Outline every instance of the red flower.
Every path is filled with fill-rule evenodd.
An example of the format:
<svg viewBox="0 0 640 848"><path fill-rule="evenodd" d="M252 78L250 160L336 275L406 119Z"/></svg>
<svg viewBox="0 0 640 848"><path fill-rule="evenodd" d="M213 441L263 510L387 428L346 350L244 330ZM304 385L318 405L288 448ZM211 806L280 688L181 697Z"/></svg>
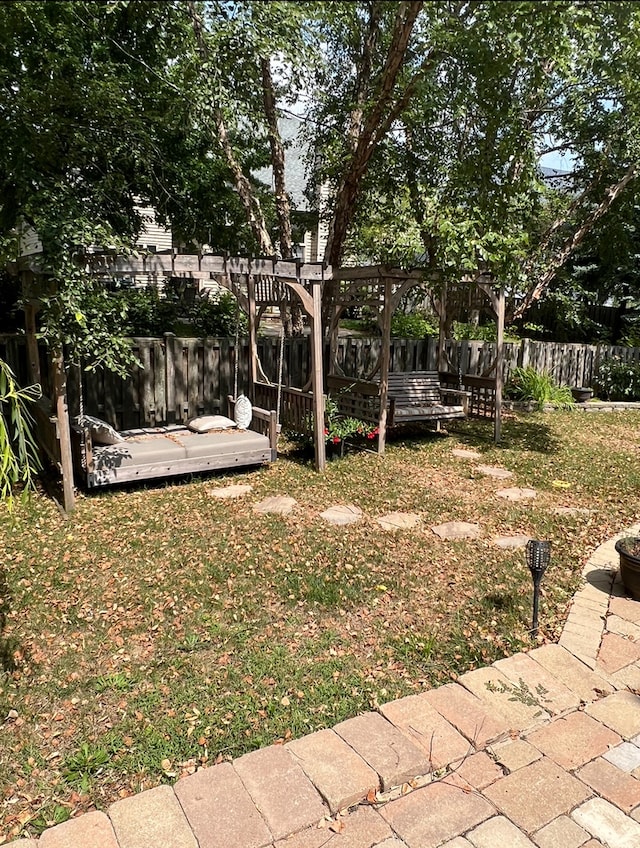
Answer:
<svg viewBox="0 0 640 848"><path fill-rule="evenodd" d="M324 434L327 435L329 434L329 430L326 426L324 429Z"/></svg>
<svg viewBox="0 0 640 848"><path fill-rule="evenodd" d="M339 444L341 440L340 437L336 436L334 436L332 440L333 444Z"/></svg>

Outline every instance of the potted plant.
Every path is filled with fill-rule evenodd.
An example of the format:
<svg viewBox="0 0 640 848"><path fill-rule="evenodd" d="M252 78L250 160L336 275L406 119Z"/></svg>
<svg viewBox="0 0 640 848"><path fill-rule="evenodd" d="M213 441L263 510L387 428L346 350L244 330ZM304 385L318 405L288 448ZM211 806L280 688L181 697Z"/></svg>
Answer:
<svg viewBox="0 0 640 848"><path fill-rule="evenodd" d="M589 387L571 387L571 393L575 402L579 403L583 403L591 400L593 394L593 390Z"/></svg>
<svg viewBox="0 0 640 848"><path fill-rule="evenodd" d="M640 537L633 537L632 536L622 538L616 542L615 549L619 555L620 561L620 573L623 584L627 592L636 600L640 600Z"/></svg>
<svg viewBox="0 0 640 848"><path fill-rule="evenodd" d="M324 431L327 457L344 456L347 438L354 441L363 440L372 440L377 436L378 428L366 422L356 418L345 416L339 413L336 401L332 397L327 397L325 405L325 426Z"/></svg>

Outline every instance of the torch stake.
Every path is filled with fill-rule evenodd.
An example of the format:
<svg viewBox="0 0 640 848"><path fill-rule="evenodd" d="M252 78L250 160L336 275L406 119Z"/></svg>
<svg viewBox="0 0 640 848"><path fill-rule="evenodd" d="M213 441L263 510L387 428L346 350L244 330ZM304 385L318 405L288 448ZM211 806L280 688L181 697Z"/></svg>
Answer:
<svg viewBox="0 0 640 848"><path fill-rule="evenodd" d="M526 551L527 564L531 573L534 587L533 600L533 614L531 632L531 636L535 639L538 634L539 598L542 578L549 564L550 558L550 542L546 541L530 540L527 544Z"/></svg>

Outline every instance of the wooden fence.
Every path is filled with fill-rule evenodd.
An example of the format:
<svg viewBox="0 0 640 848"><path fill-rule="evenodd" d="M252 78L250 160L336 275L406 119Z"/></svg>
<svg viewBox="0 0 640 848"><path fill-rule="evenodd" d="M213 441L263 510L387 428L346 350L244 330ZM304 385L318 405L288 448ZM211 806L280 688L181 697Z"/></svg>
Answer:
<svg viewBox="0 0 640 848"><path fill-rule="evenodd" d="M70 370L68 383L69 407L73 416L79 412L81 395L85 413L104 418L120 429L183 421L201 413L226 412L226 397L236 391L235 342L231 339L181 339L167 333L163 338L136 338L132 340L133 351L142 364L124 380L108 372L82 372L83 391L78 392L77 369ZM549 373L556 383L575 386L593 385L601 361L614 356L640 364L640 348L524 341L505 345L504 380L515 366L529 366ZM446 343L449 373L484 375L495 361L495 343L451 340ZM381 339L345 337L339 339L338 362L346 375L363 378L371 375L379 360ZM391 371L438 370L436 339L415 340L394 339L391 343ZM283 382L284 386L303 387L308 380L309 362L308 338L286 340L283 351ZM10 364L24 385L28 380L25 337L0 335L0 356ZM265 382L278 383L280 344L278 337L265 337L259 340L259 356ZM243 341L238 358L237 391L248 393L248 344ZM294 418L302 416L297 399L289 393L281 405L289 407ZM45 394L51 395L44 366L42 370ZM43 352L41 363L47 362Z"/></svg>

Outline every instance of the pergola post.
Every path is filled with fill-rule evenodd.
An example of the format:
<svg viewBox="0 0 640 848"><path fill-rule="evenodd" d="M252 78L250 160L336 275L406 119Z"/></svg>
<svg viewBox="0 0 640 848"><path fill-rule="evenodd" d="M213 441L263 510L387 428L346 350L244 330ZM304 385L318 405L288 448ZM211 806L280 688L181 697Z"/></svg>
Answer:
<svg viewBox="0 0 640 848"><path fill-rule="evenodd" d="M40 364L36 331L36 322L35 318L37 310L33 292L33 280L34 274L30 271L21 271L21 278L22 291L24 302L26 343L29 369L29 377L32 383L38 384L42 384Z"/></svg>
<svg viewBox="0 0 640 848"><path fill-rule="evenodd" d="M311 281L313 307L310 315L311 335L311 358L313 401L315 457L315 463L317 471L324 471L326 466L325 436L324 432L325 422L325 404L323 380L323 344L322 321L322 289L320 280Z"/></svg>
<svg viewBox="0 0 640 848"><path fill-rule="evenodd" d="M504 343L505 301L505 293L503 288L499 288L495 303L497 322L496 368L495 410L494 431L494 442L499 443L501 436L501 421L503 389Z"/></svg>
<svg viewBox="0 0 640 848"><path fill-rule="evenodd" d="M257 328L256 307L255 282L253 274L247 275L248 322L249 324L249 381L251 388L250 393L253 402L254 386L257 379ZM238 357L238 350L234 354Z"/></svg>
<svg viewBox="0 0 640 848"><path fill-rule="evenodd" d="M446 352L445 348L446 336L447 314L447 283L443 280L441 295L436 300L435 304L438 315L439 321L438 354L438 371L442 372L447 370Z"/></svg>
<svg viewBox="0 0 640 848"><path fill-rule="evenodd" d="M62 349L58 349L52 352L51 362L53 375L54 399L58 438L60 447L60 456L63 491L63 504L65 512L73 511L75 505L74 490L74 481L72 457L70 425L66 389L66 374Z"/></svg>
<svg viewBox="0 0 640 848"><path fill-rule="evenodd" d="M391 327L392 313L392 281L388 276L384 281L384 298L383 302L382 339L380 362L380 409L378 429L378 454L384 454L386 441L387 417L388 383L390 360Z"/></svg>

